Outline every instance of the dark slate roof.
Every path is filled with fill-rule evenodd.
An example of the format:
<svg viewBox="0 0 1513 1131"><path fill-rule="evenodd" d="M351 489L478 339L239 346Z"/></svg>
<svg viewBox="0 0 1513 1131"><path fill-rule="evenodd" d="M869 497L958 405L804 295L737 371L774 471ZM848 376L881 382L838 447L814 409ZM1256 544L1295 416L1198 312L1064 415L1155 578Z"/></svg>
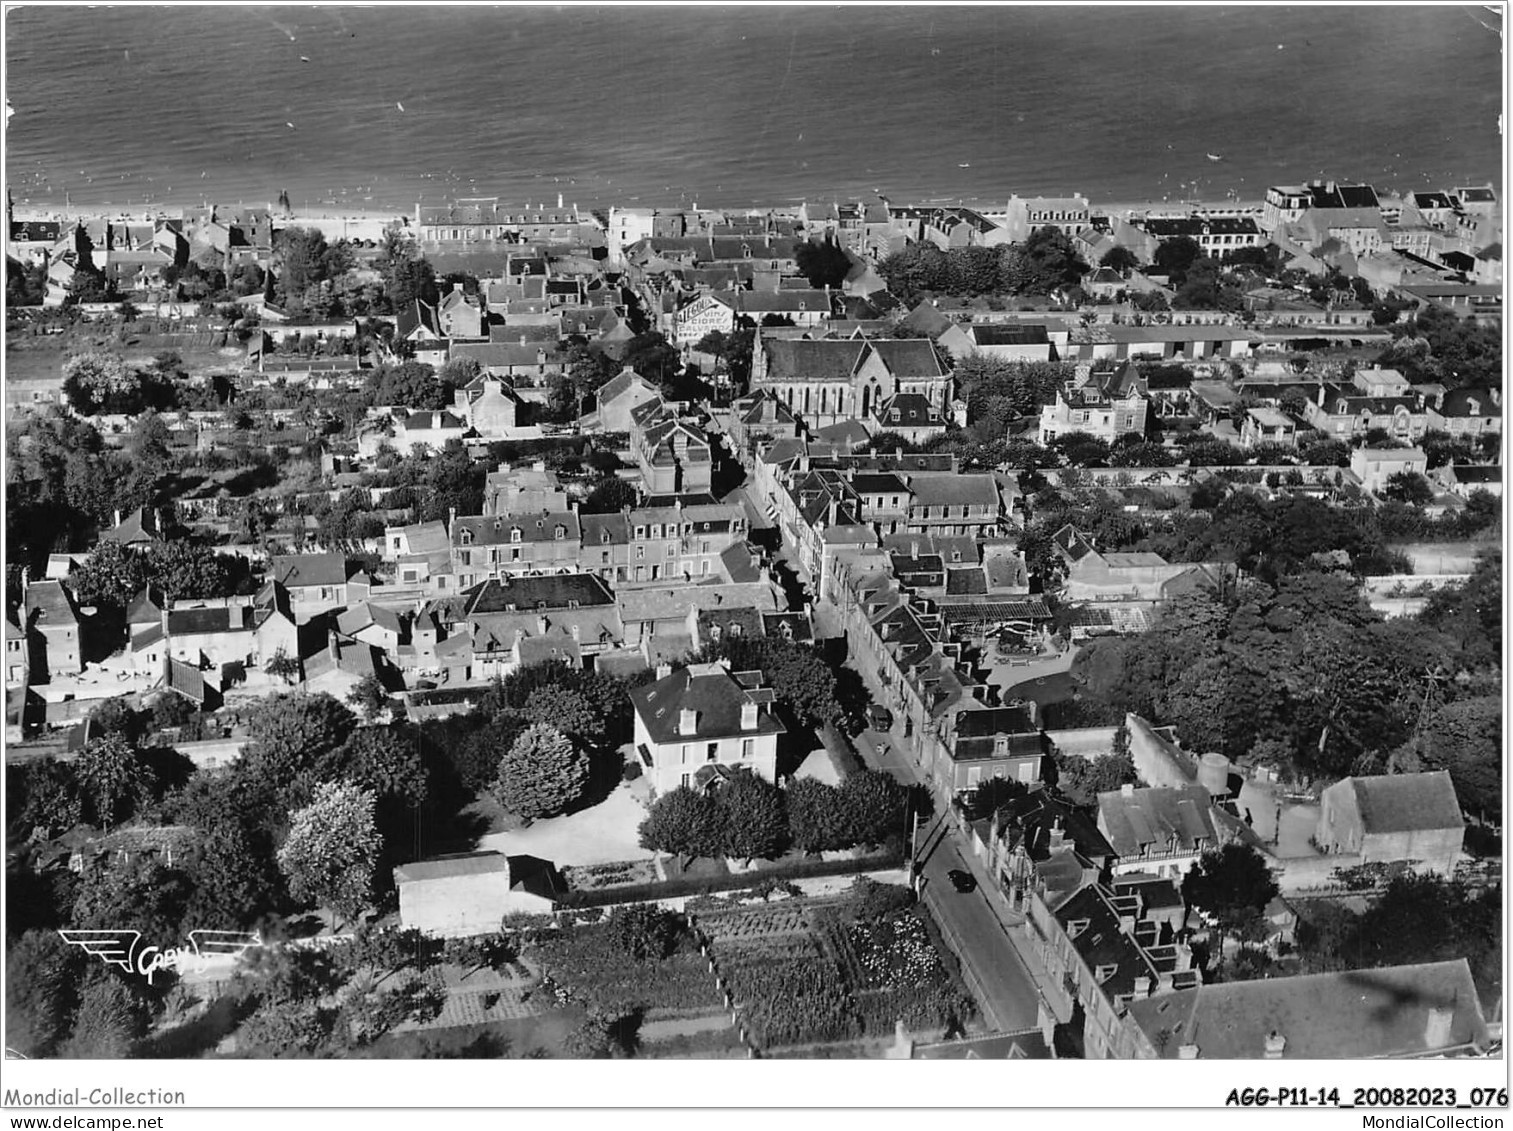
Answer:
<svg viewBox="0 0 1513 1131"><path fill-rule="evenodd" d="M25 595L25 608L28 615L35 614L41 627L45 627L78 623L78 618L71 595L61 582L54 580L45 580L28 584Z"/></svg>
<svg viewBox="0 0 1513 1131"><path fill-rule="evenodd" d="M882 359L892 373L899 376L940 376L945 373L932 342L927 339L878 339L870 342L871 347Z"/></svg>
<svg viewBox="0 0 1513 1131"><path fill-rule="evenodd" d="M601 578L593 574L579 573L488 580L464 591L465 615L472 616L514 611L528 611L543 608L570 608L575 601L580 607L614 605L614 598Z"/></svg>
<svg viewBox="0 0 1513 1131"><path fill-rule="evenodd" d="M131 601L127 609L126 618L129 625L160 623L165 600L160 588L154 583L149 582Z"/></svg>
<svg viewBox="0 0 1513 1131"><path fill-rule="evenodd" d="M1490 484L1502 482L1502 469L1497 466L1469 465L1458 464L1452 467L1453 474L1457 482L1461 484L1470 484L1477 483Z"/></svg>
<svg viewBox="0 0 1513 1131"><path fill-rule="evenodd" d="M626 516L620 512L606 514L582 514L578 516L582 534L582 544L586 547L602 545L628 544L630 540L630 524Z"/></svg>
<svg viewBox="0 0 1513 1131"><path fill-rule="evenodd" d="M1449 772L1441 770L1434 772L1349 778L1360 815L1364 833L1379 834L1426 830L1461 829L1465 824Z"/></svg>
<svg viewBox="0 0 1513 1131"><path fill-rule="evenodd" d="M1027 323L1018 325L1004 324L977 324L972 327L972 334L975 341L979 346L1036 345L1049 343L1049 339L1046 327L1042 324Z"/></svg>
<svg viewBox="0 0 1513 1131"><path fill-rule="evenodd" d="M924 395L916 393L899 393L889 400L878 405L875 410L875 417L883 428L901 427L912 428L935 426L944 427L945 422L943 416ZM899 414L898 421L892 420L892 414L896 410Z"/></svg>
<svg viewBox="0 0 1513 1131"><path fill-rule="evenodd" d="M411 303L399 312L396 318L396 339L403 340L423 326L436 336L441 337L436 308L415 298Z"/></svg>
<svg viewBox="0 0 1513 1131"><path fill-rule="evenodd" d="M274 578L288 588L315 586L340 586L349 579L348 567L344 556L338 553L275 556L272 561Z"/></svg>
<svg viewBox="0 0 1513 1131"><path fill-rule="evenodd" d="M797 378L813 380L849 380L863 357L866 343L853 340L817 340L762 337L761 347L767 354L767 380L773 381Z"/></svg>
<svg viewBox="0 0 1513 1131"><path fill-rule="evenodd" d="M1121 789L1100 793L1097 798L1101 825L1118 854L1124 858L1138 858L1144 845L1163 852L1171 841L1184 850L1215 846L1216 833L1210 813L1211 796L1203 786L1189 785L1180 787L1156 787L1136 788L1127 796Z"/></svg>
<svg viewBox="0 0 1513 1131"><path fill-rule="evenodd" d="M1053 541L1066 555L1073 562L1079 561L1088 554L1093 552L1093 548L1075 528L1068 524L1057 530L1053 537Z"/></svg>
<svg viewBox="0 0 1513 1131"><path fill-rule="evenodd" d="M1151 1040L1161 1058L1176 1059L1183 1045L1196 1045L1200 1060L1263 1059L1268 1037L1275 1032L1285 1040L1281 1058L1298 1060L1415 1057L1462 1046L1485 1046L1489 1036L1468 962L1464 958L1433 963L1210 984L1132 1002L1128 1015ZM1443 1043L1428 1043L1432 1012L1449 1013L1448 1032Z"/></svg>
<svg viewBox="0 0 1513 1131"><path fill-rule="evenodd" d="M1501 417L1500 403L1494 401L1491 390L1475 388L1458 388L1445 393L1438 410L1441 415L1452 417L1470 417L1473 404L1478 410L1477 415L1485 417Z"/></svg>
<svg viewBox="0 0 1513 1131"><path fill-rule="evenodd" d="M221 607L178 609L170 610L167 615L167 632L170 637L178 635L227 633L243 631L246 626L248 609L243 607Z"/></svg>
<svg viewBox="0 0 1513 1131"><path fill-rule="evenodd" d="M510 544L514 542L513 532L519 530L521 544L560 541L579 541L581 536L578 515L574 511L542 512L505 515L459 517L453 525L451 533L452 545L459 547ZM559 526L563 532L562 539L555 536Z"/></svg>
<svg viewBox="0 0 1513 1131"><path fill-rule="evenodd" d="M771 692L752 694L742 687L725 667L717 664L702 664L682 668L648 686L637 689L631 693L632 702L653 742L663 744L749 735L783 733L786 728L771 714ZM741 725L742 704L749 701L759 702L758 725L755 730L742 730ZM695 711L695 732L690 735L679 734L680 713L686 709Z"/></svg>
<svg viewBox="0 0 1513 1131"><path fill-rule="evenodd" d="M951 596L984 595L988 592L987 580L982 567L973 565L952 568L947 571L946 584L946 593Z"/></svg>
<svg viewBox="0 0 1513 1131"><path fill-rule="evenodd" d="M1032 734L1038 736L1039 731L1024 708L1015 706L962 711L956 718L956 732L959 737L974 738L1004 734Z"/></svg>
<svg viewBox="0 0 1513 1131"><path fill-rule="evenodd" d="M1148 990L1156 971L1143 951L1122 927L1119 917L1109 900L1109 892L1098 885L1090 885L1073 895L1053 913L1070 936L1073 924L1086 923L1071 939L1071 944L1095 977L1100 968L1113 967L1113 973L1100 981L1099 986L1107 996L1129 995Z"/></svg>
<svg viewBox="0 0 1513 1131"><path fill-rule="evenodd" d="M1355 208L1374 209L1380 207L1376 191L1369 185L1333 185L1332 189L1328 184L1316 183L1307 187L1313 208Z"/></svg>

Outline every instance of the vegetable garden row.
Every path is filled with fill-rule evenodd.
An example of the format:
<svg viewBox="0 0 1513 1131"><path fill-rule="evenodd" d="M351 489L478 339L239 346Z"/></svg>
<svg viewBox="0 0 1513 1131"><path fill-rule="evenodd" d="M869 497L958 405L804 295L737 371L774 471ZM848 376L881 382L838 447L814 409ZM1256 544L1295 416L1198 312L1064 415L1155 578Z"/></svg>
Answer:
<svg viewBox="0 0 1513 1131"><path fill-rule="evenodd" d="M863 919L859 902L786 900L779 904L701 913L696 926L710 944L716 965L755 1044L762 1049L888 1035L900 1019L915 1032L939 1031L963 1024L974 1012L972 1000L954 980L933 947L918 907Z"/></svg>

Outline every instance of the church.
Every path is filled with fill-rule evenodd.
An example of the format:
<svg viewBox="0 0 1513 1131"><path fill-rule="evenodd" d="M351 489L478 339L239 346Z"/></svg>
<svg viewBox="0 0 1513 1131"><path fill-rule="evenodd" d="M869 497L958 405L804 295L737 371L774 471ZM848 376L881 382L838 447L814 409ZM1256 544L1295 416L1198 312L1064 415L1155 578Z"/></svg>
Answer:
<svg viewBox="0 0 1513 1131"><path fill-rule="evenodd" d="M864 419L901 392L922 395L936 410L945 415L951 399L952 376L929 339L869 339L860 336L842 339L818 339L764 337L759 329L753 351L751 392L768 391L813 429L849 419Z"/></svg>

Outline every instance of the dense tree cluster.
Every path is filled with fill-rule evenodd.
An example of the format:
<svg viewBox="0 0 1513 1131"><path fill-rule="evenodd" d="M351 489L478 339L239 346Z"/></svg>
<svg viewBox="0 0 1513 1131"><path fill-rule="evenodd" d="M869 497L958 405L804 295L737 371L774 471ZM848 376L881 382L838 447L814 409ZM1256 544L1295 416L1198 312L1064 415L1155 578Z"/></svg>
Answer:
<svg viewBox="0 0 1513 1131"><path fill-rule="evenodd" d="M1438 382L1452 389L1467 387L1502 388L1502 349L1500 328L1454 314L1435 306L1428 306L1407 321L1392 326L1394 341L1377 359L1377 365L1399 369L1412 382Z"/></svg>
<svg viewBox="0 0 1513 1131"><path fill-rule="evenodd" d="M748 773L705 791L682 787L659 796L639 830L643 847L687 859L722 856L745 860L775 857L791 846L812 853L885 843L904 834L903 824L909 802L906 790L889 774L863 770L847 776L837 788L812 780L799 779L784 790Z"/></svg>
<svg viewBox="0 0 1513 1131"><path fill-rule="evenodd" d="M1230 593L1187 596L1166 603L1148 634L1125 640L1095 642L1078 661L1088 695L1115 710L1135 712L1159 724L1173 724L1191 747L1219 751L1240 762L1271 764L1287 775L1332 777L1397 768L1448 768L1465 807L1491 814L1500 808L1500 768L1497 733L1484 700L1498 686L1501 629L1490 593L1500 592L1500 554L1484 559L1468 584L1442 592L1419 617L1386 621L1368 607L1349 576L1314 571L1281 578L1275 587L1247 581Z"/></svg>
<svg viewBox="0 0 1513 1131"><path fill-rule="evenodd" d="M883 259L878 267L892 293L911 306L920 299L936 293L959 296L1006 294L1042 297L1077 285L1090 268L1078 255L1068 235L1053 225L1035 229L1023 243L993 248L971 247L942 250L929 243L916 243Z"/></svg>

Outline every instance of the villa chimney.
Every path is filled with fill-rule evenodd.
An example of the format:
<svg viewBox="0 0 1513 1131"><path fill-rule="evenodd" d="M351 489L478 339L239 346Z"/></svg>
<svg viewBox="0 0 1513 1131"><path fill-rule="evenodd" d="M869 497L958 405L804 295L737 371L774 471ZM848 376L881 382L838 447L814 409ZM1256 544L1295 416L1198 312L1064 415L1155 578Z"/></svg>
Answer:
<svg viewBox="0 0 1513 1131"><path fill-rule="evenodd" d="M1132 798L1134 795L1135 786L1131 783L1126 783L1121 786L1121 795L1125 798Z"/></svg>
<svg viewBox="0 0 1513 1131"><path fill-rule="evenodd" d="M459 281L454 283L452 288L454 293L460 293L463 289L463 283Z"/></svg>
<svg viewBox="0 0 1513 1131"><path fill-rule="evenodd" d="M122 521L121 509L117 508L114 511L114 525L118 527Z"/></svg>
<svg viewBox="0 0 1513 1131"><path fill-rule="evenodd" d="M758 704L751 701L744 701L741 706L741 729L744 731L757 729L758 724Z"/></svg>
<svg viewBox="0 0 1513 1131"><path fill-rule="evenodd" d="M1282 1059L1287 1039L1278 1031L1274 1029L1268 1035L1265 1040L1263 1059Z"/></svg>
<svg viewBox="0 0 1513 1131"><path fill-rule="evenodd" d="M457 514L457 510L455 506L451 506L449 510L448 529L450 530L455 524Z"/></svg>
<svg viewBox="0 0 1513 1131"><path fill-rule="evenodd" d="M1316 396L1316 405L1321 408L1324 406L1325 398L1325 387L1323 383L1320 383Z"/></svg>
<svg viewBox="0 0 1513 1131"><path fill-rule="evenodd" d="M658 681L666 678L671 675L672 669L670 664L664 662L656 665L655 674Z"/></svg>
<svg viewBox="0 0 1513 1131"><path fill-rule="evenodd" d="M1450 1044L1454 1012L1453 1008L1434 1006L1429 1009L1426 1020L1424 1042L1425 1050L1435 1050L1445 1048Z"/></svg>
<svg viewBox="0 0 1513 1131"><path fill-rule="evenodd" d="M678 733L684 735L691 735L696 733L698 712L691 708L682 708L680 711Z"/></svg>
<svg viewBox="0 0 1513 1131"><path fill-rule="evenodd" d="M1057 817L1048 835L1047 849L1053 852L1058 851L1064 847L1065 835L1060 817Z"/></svg>
<svg viewBox="0 0 1513 1131"><path fill-rule="evenodd" d="M1197 1045L1189 1043L1179 1046L1178 1051L1178 1059L1183 1060L1195 1060L1199 1058L1199 1049Z"/></svg>

